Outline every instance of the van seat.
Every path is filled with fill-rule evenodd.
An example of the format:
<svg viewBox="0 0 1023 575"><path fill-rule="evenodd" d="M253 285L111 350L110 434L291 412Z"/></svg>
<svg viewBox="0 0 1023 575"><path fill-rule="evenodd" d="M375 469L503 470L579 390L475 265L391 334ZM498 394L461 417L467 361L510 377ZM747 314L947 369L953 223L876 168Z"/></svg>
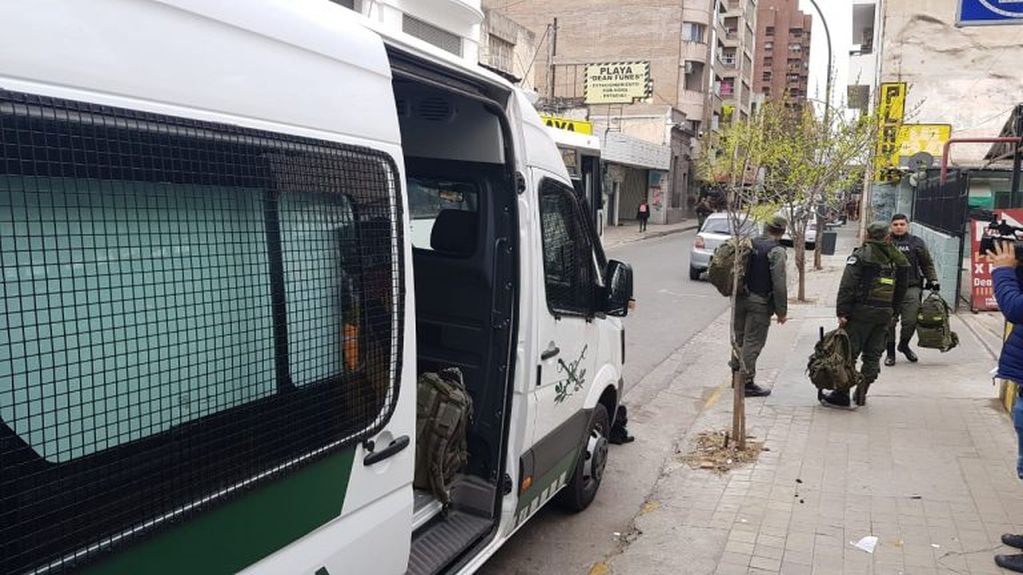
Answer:
<svg viewBox="0 0 1023 575"><path fill-rule="evenodd" d="M448 209L440 211L433 226L431 234L431 246L433 250L441 254L457 257L468 257L476 252L478 221L476 212L461 210Z"/></svg>

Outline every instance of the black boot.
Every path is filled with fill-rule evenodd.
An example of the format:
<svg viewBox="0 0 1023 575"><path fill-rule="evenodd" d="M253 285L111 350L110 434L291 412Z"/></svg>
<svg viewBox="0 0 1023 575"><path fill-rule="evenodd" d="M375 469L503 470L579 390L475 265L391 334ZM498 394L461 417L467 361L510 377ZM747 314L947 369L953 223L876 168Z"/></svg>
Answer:
<svg viewBox="0 0 1023 575"><path fill-rule="evenodd" d="M898 347L898 351L902 353L906 356L907 360L913 363L917 363L918 359L917 355L910 349L909 345L909 341L901 341Z"/></svg>
<svg viewBox="0 0 1023 575"><path fill-rule="evenodd" d="M1023 573L1023 554L1016 554L1012 555L995 555L995 563L1000 567L1011 571Z"/></svg>
<svg viewBox="0 0 1023 575"><path fill-rule="evenodd" d="M851 405L850 395L848 390L836 390L828 393L824 393L821 401L822 405L828 407L849 408Z"/></svg>
<svg viewBox="0 0 1023 575"><path fill-rule="evenodd" d="M886 358L884 362L885 366L894 366L896 362L895 352L896 352L895 342L891 341L887 343L887 350Z"/></svg>
<svg viewBox="0 0 1023 575"><path fill-rule="evenodd" d="M853 398L857 406L863 406L866 402L866 398L870 383L864 382L856 386L856 390Z"/></svg>
<svg viewBox="0 0 1023 575"><path fill-rule="evenodd" d="M610 431L608 439L610 443L618 445L629 443L636 439L629 433L626 426L628 421L627 412L627 408L623 405L618 405L616 412L615 421Z"/></svg>
<svg viewBox="0 0 1023 575"><path fill-rule="evenodd" d="M1009 546L1014 547L1019 549L1023 549L1023 535L1007 533L1001 536L1001 540L1003 544Z"/></svg>
<svg viewBox="0 0 1023 575"><path fill-rule="evenodd" d="M762 387L756 384L752 381L748 381L745 385L745 397L765 397L771 395L771 390Z"/></svg>

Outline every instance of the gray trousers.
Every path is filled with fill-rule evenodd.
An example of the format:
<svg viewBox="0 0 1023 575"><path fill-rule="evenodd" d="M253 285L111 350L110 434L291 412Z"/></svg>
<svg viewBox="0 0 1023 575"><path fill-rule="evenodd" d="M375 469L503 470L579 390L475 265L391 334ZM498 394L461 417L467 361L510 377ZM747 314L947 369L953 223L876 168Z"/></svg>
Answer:
<svg viewBox="0 0 1023 575"><path fill-rule="evenodd" d="M737 343L745 368L743 375L744 380L749 383L754 381L756 373L756 362L765 344L771 323L771 317L774 312L770 300L755 294L737 297L735 310L734 327ZM733 350L729 364L733 372L741 371L741 365Z"/></svg>
<svg viewBox="0 0 1023 575"><path fill-rule="evenodd" d="M921 305L922 289L920 286L912 286L907 289L904 299L899 308L901 328L900 338L896 340L896 326L894 321L889 325L887 340L890 345L894 343L908 343L912 338L915 333L917 324L917 316Z"/></svg>

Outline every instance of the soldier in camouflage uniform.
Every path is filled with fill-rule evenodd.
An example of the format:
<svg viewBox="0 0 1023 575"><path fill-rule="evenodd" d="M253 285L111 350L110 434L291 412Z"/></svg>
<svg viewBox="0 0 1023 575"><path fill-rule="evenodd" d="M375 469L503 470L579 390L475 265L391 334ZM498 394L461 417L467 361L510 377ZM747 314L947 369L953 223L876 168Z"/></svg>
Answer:
<svg viewBox="0 0 1023 575"><path fill-rule="evenodd" d="M776 315L780 325L786 322L787 310L786 253L780 241L787 227L787 221L778 215L766 222L763 234L754 239L745 277L747 290L745 294L737 296L735 305L734 330L742 361L733 354L729 364L733 373L742 371L745 384L745 396L750 397L761 397L770 395L771 391L755 384L756 362L766 342L772 315Z"/></svg>
<svg viewBox="0 0 1023 575"><path fill-rule="evenodd" d="M867 231L868 239L847 260L837 299L837 314L840 325L844 327L850 337L852 357L854 362L862 355L861 384L856 387L855 398L856 405L864 406L869 386L875 381L880 371L880 359L885 350L888 329L894 315L906 294L909 262L889 240L889 225L882 222L875 222L869 226ZM822 396L822 403L827 406L848 407L852 404L848 390L837 390Z"/></svg>
<svg viewBox="0 0 1023 575"><path fill-rule="evenodd" d="M896 349L904 355L913 364L918 361L918 357L910 347L910 342L916 330L917 318L921 303L923 289L940 290L934 263L925 243L922 239L910 233L908 218L903 214L895 214L891 221L891 240L893 245L905 255L909 263L906 294L889 329L885 365L890 366L895 365L896 361L895 355ZM896 341L896 325L901 320L901 337Z"/></svg>

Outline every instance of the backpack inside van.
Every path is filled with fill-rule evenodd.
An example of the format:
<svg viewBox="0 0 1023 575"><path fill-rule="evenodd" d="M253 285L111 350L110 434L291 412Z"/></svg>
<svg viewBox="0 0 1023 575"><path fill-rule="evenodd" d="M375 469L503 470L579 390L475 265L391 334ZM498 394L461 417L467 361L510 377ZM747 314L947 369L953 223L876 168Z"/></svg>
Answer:
<svg viewBox="0 0 1023 575"><path fill-rule="evenodd" d="M728 297L732 296L736 269L736 258L738 258L738 295L743 295L747 292L745 278L752 249L752 242L747 238L737 239L733 238L724 242L715 249L710 262L708 272L708 279L723 296Z"/></svg>
<svg viewBox="0 0 1023 575"><path fill-rule="evenodd" d="M445 507L450 503L450 490L457 473L461 472L468 461L468 431L473 411L472 402L464 384L461 371L457 368L448 368L435 373L430 372L420 375L417 385L416 446L414 487L432 492Z"/></svg>

